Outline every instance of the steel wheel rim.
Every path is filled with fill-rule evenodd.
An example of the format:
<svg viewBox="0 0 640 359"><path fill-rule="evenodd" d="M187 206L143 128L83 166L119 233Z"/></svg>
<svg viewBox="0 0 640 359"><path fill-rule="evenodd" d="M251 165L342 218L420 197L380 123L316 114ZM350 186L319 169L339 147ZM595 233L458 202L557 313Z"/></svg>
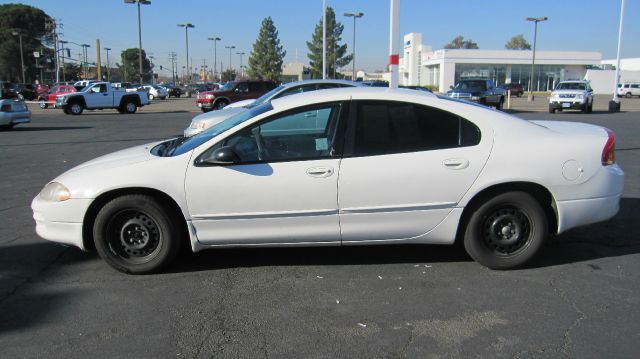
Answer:
<svg viewBox="0 0 640 359"><path fill-rule="evenodd" d="M493 209L483 220L481 229L483 242L488 249L498 255L505 256L509 256L517 254L522 251L529 245L532 235L532 222L528 215L520 208L512 206L507 206Z"/></svg>
<svg viewBox="0 0 640 359"><path fill-rule="evenodd" d="M40 107L41 109L45 109L47 104L46 105L45 101L40 101Z"/></svg>
<svg viewBox="0 0 640 359"><path fill-rule="evenodd" d="M130 102L128 103L127 103L126 107L127 111L131 112L135 110L135 104L134 104Z"/></svg>
<svg viewBox="0 0 640 359"><path fill-rule="evenodd" d="M162 233L156 220L145 212L133 209L125 209L115 214L109 221L106 228L107 247L112 254L120 259L133 264L139 264L148 262L157 256L162 246Z"/></svg>
<svg viewBox="0 0 640 359"><path fill-rule="evenodd" d="M79 104L73 104L71 107L71 111L74 113L79 113L81 109L81 108Z"/></svg>

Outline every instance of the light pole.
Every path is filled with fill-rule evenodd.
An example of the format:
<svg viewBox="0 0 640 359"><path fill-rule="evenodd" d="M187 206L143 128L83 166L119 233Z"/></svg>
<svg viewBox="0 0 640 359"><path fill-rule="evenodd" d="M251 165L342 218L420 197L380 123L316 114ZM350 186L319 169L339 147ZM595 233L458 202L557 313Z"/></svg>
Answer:
<svg viewBox="0 0 640 359"><path fill-rule="evenodd" d="M22 81L22 83L26 83L25 76L25 71L23 55L22 38L22 34L18 32L14 31L12 34L19 37L20 56L21 60Z"/></svg>
<svg viewBox="0 0 640 359"><path fill-rule="evenodd" d="M531 17L527 17L526 20L529 21L533 21L535 25L534 26L534 42L533 46L532 57L531 74L529 90L528 101L534 101L533 89L534 81L535 54L536 49L537 33L537 28L538 22L540 22L548 20L548 17L539 17L535 18Z"/></svg>
<svg viewBox="0 0 640 359"><path fill-rule="evenodd" d="M208 40L213 41L214 41L214 64L212 72L212 73L214 80L216 76L215 75L217 68L217 41L219 41L222 39L219 37L213 36L215 37L209 37Z"/></svg>
<svg viewBox="0 0 640 359"><path fill-rule="evenodd" d="M62 75L63 82L66 82L65 69L64 57L65 49L65 45L69 42L64 40L59 40L59 42L62 46Z"/></svg>
<svg viewBox="0 0 640 359"><path fill-rule="evenodd" d="M323 48L322 75L322 79L326 79L326 65L327 58L326 50L327 52L326 43L326 0L323 0L323 41Z"/></svg>
<svg viewBox="0 0 640 359"><path fill-rule="evenodd" d="M620 112L620 101L617 95L620 72L620 55L622 39L623 29L624 12L626 3L625 0L621 0L621 8L619 24L619 28L617 49L616 66L614 83L613 98L609 103L609 112Z"/></svg>
<svg viewBox="0 0 640 359"><path fill-rule="evenodd" d="M236 54L240 56L240 78L242 79L244 78L243 67L243 54L244 56L245 52L237 52Z"/></svg>
<svg viewBox="0 0 640 359"><path fill-rule="evenodd" d="M112 48L105 47L104 50L106 51L107 69L107 81L110 82L110 67L109 56L109 52L111 49Z"/></svg>
<svg viewBox="0 0 640 359"><path fill-rule="evenodd" d="M188 30L189 28L193 28L196 26L190 23L184 23L182 24L177 24L178 27L184 27L185 29L186 50L186 61L187 67L189 70L188 78L189 84L191 81L191 69L189 61L189 53L188 34Z"/></svg>
<svg viewBox="0 0 640 359"><path fill-rule="evenodd" d="M230 58L229 65L229 81L231 81L231 72L232 54L232 50L236 48L234 45L230 45L232 46L226 46L224 47L229 49L229 60Z"/></svg>
<svg viewBox="0 0 640 359"><path fill-rule="evenodd" d="M139 43L139 79L141 85L143 83L142 66L142 55L141 32L141 24L140 5L150 5L152 1L148 0L124 0L125 3L129 4L133 4L133 3L137 4L138 25Z"/></svg>
<svg viewBox="0 0 640 359"><path fill-rule="evenodd" d="M355 81L356 79L355 57L355 51L356 45L355 47L356 39L356 19L361 17L365 14L361 12L357 12L353 13L344 13L344 16L349 17L353 17L354 22L352 23L354 24L353 29L353 44L352 61L353 69L352 80Z"/></svg>
<svg viewBox="0 0 640 359"><path fill-rule="evenodd" d="M88 67L88 62L87 55L88 57L88 52L87 48L92 46L88 45L90 44L82 44L84 61L84 77L85 81L87 79Z"/></svg>

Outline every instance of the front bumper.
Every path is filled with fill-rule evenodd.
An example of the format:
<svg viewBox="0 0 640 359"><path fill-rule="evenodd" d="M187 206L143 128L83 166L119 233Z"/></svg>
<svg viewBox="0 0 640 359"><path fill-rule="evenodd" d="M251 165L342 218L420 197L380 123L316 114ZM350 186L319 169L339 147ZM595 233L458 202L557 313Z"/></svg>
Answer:
<svg viewBox="0 0 640 359"><path fill-rule="evenodd" d="M212 99L197 99L196 102L196 106L200 108L211 109L213 108L214 100Z"/></svg>
<svg viewBox="0 0 640 359"><path fill-rule="evenodd" d="M38 194L32 201L31 206L33 213L33 217L36 223L36 231L38 235L44 239L68 245L75 246L86 251L83 241L83 235L82 231L84 215L93 199L71 199L61 202L53 202L42 200Z"/></svg>
<svg viewBox="0 0 640 359"><path fill-rule="evenodd" d="M31 122L31 113L28 109L27 111L13 112L0 112L0 125L14 125L22 123L27 123Z"/></svg>
<svg viewBox="0 0 640 359"><path fill-rule="evenodd" d="M567 109L582 110L587 102L587 99L579 99L581 100L573 99L554 99L549 102L549 108L559 110Z"/></svg>

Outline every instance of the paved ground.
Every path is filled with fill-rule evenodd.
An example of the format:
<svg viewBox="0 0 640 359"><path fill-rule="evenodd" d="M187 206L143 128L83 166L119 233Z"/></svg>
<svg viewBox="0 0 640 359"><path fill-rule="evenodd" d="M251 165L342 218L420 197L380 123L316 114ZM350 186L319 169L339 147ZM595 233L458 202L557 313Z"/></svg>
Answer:
<svg viewBox="0 0 640 359"><path fill-rule="evenodd" d="M29 203L45 183L60 173L86 160L115 150L179 134L192 117L190 100L169 101L149 107L134 115L120 115L113 111L95 112L76 117L62 115L59 110L34 110L33 123L0 134L0 348L2 357L84 358L89 357L230 357L353 358L392 357L514 357L637 358L640 351L640 173L640 112L578 114L574 113L551 114L516 111L516 115L528 119L580 120L604 125L617 131L618 161L627 174L621 212L611 221L566 233L548 242L540 258L530 268L516 271L492 271L479 266L455 248L435 246L234 250L218 250L182 256L166 273L150 276L127 276L114 271L95 256L41 240L35 234ZM173 113L154 113L161 105Z"/></svg>

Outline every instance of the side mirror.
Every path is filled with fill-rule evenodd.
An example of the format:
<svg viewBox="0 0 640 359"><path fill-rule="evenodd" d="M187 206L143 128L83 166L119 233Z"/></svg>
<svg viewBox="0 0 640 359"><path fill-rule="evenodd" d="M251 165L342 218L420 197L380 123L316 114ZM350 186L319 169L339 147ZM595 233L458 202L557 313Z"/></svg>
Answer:
<svg viewBox="0 0 640 359"><path fill-rule="evenodd" d="M199 164L212 165L229 165L241 162L240 161L240 158L235 152L232 147L225 146L217 149L213 151L210 155L199 160Z"/></svg>
<svg viewBox="0 0 640 359"><path fill-rule="evenodd" d="M449 89L453 89L454 87L453 86L449 86Z"/></svg>

